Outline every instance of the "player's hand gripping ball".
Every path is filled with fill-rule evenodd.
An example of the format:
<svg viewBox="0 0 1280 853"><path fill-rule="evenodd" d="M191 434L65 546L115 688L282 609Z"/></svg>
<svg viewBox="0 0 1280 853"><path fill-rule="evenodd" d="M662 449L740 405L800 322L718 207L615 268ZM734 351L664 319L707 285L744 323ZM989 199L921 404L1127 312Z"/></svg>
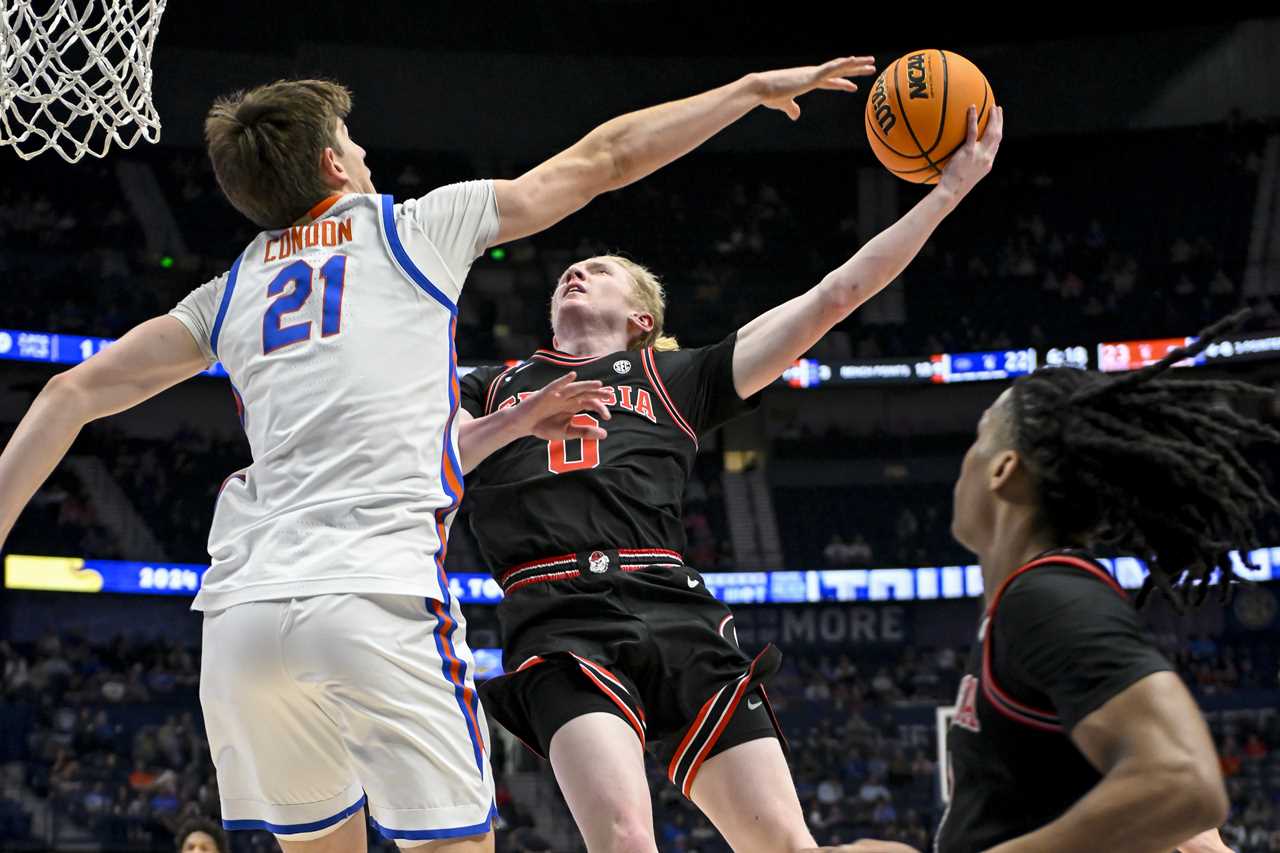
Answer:
<svg viewBox="0 0 1280 853"><path fill-rule="evenodd" d="M995 104L993 91L982 72L970 61L950 51L931 49L907 54L886 67L873 84L865 109L866 132L872 149L882 164L897 176L916 183L937 183L948 160L964 144L966 136L966 110L971 105L977 105L979 139L985 130Z"/></svg>

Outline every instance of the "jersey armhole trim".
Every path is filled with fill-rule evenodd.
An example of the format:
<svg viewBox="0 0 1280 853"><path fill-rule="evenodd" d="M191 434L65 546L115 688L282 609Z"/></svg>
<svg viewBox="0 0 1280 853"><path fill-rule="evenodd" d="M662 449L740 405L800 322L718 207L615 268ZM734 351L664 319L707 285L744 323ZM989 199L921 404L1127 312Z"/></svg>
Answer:
<svg viewBox="0 0 1280 853"><path fill-rule="evenodd" d="M1066 730L1056 713L1032 707L1019 702L1000 688L995 679L992 665L996 607L1012 581L1016 578L1037 567L1047 565L1065 565L1085 571L1099 578L1123 598L1125 594L1114 579L1101 568L1086 560L1069 555L1052 555L1035 560L1014 571L999 587L987 611L987 627L983 639L981 684L984 695L997 711L1015 722L1043 731L1065 734Z"/></svg>
<svg viewBox="0 0 1280 853"><path fill-rule="evenodd" d="M696 449L700 445L695 432L681 413L667 391L658 371L652 348L647 348L641 352L642 366L661 403L671 416L677 427L683 431L693 442Z"/></svg>
<svg viewBox="0 0 1280 853"><path fill-rule="evenodd" d="M397 232L394 217L394 199L389 195L381 195L382 214L381 221L385 243L394 262L407 277L428 295L445 307L453 315L457 315L457 306L416 266L404 247Z"/></svg>
<svg viewBox="0 0 1280 853"><path fill-rule="evenodd" d="M493 378L489 384L483 406L482 413L486 416L493 413L493 405L496 397L496 393L502 379L510 373L515 367L511 366L502 371Z"/></svg>
<svg viewBox="0 0 1280 853"><path fill-rule="evenodd" d="M218 356L217 350L221 327L228 309L237 280L239 267L245 255L241 254L232 265L210 336L210 348L217 360Z"/></svg>

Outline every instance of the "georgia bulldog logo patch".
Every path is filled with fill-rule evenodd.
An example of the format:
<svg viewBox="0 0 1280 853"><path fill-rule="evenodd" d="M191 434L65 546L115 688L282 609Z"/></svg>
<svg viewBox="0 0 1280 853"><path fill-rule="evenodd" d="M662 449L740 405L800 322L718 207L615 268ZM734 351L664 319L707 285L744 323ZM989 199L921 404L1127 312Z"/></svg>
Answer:
<svg viewBox="0 0 1280 853"><path fill-rule="evenodd" d="M589 555L588 562L589 571L593 573L605 573L608 569L609 563L607 555L599 551L595 551Z"/></svg>

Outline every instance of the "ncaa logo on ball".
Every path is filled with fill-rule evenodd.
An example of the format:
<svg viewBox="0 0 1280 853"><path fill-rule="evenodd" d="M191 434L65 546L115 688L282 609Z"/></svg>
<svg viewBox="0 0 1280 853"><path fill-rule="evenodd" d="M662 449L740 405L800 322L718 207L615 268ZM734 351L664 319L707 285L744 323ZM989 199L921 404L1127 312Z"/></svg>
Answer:
<svg viewBox="0 0 1280 853"><path fill-rule="evenodd" d="M630 360L617 360L613 365L613 368L615 372L621 375L625 375L631 371L632 366Z"/></svg>
<svg viewBox="0 0 1280 853"><path fill-rule="evenodd" d="M590 554L588 560L588 567L590 572L595 573L603 573L607 571L609 564L608 557L603 552L595 551Z"/></svg>
<svg viewBox="0 0 1280 853"><path fill-rule="evenodd" d="M910 56L907 61L907 73L909 89L909 99L929 98L926 76L926 55L922 53Z"/></svg>

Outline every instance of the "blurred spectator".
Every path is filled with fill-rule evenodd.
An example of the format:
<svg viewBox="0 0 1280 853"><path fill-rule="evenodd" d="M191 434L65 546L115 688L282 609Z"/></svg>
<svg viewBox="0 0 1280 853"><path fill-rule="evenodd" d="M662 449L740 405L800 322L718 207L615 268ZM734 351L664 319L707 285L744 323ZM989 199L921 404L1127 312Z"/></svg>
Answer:
<svg viewBox="0 0 1280 853"><path fill-rule="evenodd" d="M213 821L201 818L184 821L176 834L178 844L176 853L230 853L222 828Z"/></svg>

